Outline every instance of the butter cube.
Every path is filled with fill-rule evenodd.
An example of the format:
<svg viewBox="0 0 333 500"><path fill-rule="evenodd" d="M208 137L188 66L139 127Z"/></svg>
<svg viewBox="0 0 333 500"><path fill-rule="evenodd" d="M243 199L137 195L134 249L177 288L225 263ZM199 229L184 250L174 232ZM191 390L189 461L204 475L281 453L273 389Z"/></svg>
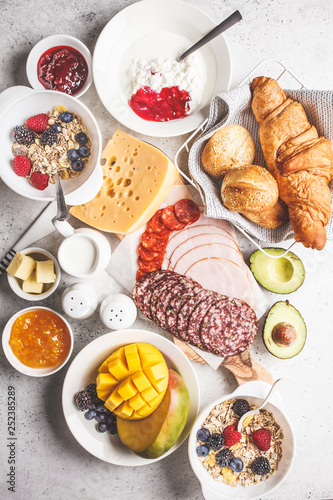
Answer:
<svg viewBox="0 0 333 500"><path fill-rule="evenodd" d="M33 258L27 255L17 252L9 265L6 270L9 274L15 277L23 280L27 280L35 268L36 262Z"/></svg>
<svg viewBox="0 0 333 500"><path fill-rule="evenodd" d="M54 283L56 280L56 276L54 270L54 264L52 260L47 260L45 261L37 261L36 264L36 278L38 283Z"/></svg>
<svg viewBox="0 0 333 500"><path fill-rule="evenodd" d="M23 281L22 286L22 291L26 292L27 293L33 293L38 294L42 293L44 285L43 283L38 283L36 279L36 271L33 271L27 279Z"/></svg>

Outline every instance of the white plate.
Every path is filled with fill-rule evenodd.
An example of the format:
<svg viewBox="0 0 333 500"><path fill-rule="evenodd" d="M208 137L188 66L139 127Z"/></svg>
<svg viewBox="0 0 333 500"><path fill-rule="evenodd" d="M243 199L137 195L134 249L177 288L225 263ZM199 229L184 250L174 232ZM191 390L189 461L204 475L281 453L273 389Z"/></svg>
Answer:
<svg viewBox="0 0 333 500"><path fill-rule="evenodd" d="M70 365L64 381L62 399L64 415L68 426L73 435L83 448L96 457L109 463L126 466L138 466L150 464L165 457L177 449L189 434L198 412L199 404L199 386L195 372L189 360L178 347L162 336L151 332L135 329L130 329L108 333L96 339L82 349ZM145 459L138 456L126 449L117 435L102 434L97 432L94 421L86 420L83 412L78 411L74 403L74 394L83 389L90 383L95 381L98 368L105 358L120 347L135 342L147 342L157 347L165 357L168 367L175 369L182 377L188 389L190 396L190 409L186 425L180 437L174 446L164 455L156 459Z"/></svg>
<svg viewBox="0 0 333 500"><path fill-rule="evenodd" d="M210 102L213 96L229 89L231 78L231 56L226 40L222 34L198 51L208 76L205 92L201 103L192 114L185 118L162 123L143 120L132 111L128 104L131 93L131 83L127 73L134 57L149 60L156 58L165 59L176 59L181 51L186 50L217 25L208 15L193 5L179 0L144 0L135 3L122 10L110 20L101 33L97 41L93 56L93 75L97 92L106 109L123 125L141 134L159 137L167 137L180 135L196 129L208 115Z"/></svg>

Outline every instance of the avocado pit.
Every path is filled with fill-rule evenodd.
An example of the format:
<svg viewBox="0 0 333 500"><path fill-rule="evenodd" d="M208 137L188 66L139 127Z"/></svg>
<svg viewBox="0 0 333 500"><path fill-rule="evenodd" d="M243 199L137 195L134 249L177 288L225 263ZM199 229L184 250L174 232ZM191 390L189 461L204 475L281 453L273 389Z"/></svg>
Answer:
<svg viewBox="0 0 333 500"><path fill-rule="evenodd" d="M273 328L272 333L272 338L275 343L280 347L289 346L293 345L296 341L297 337L297 333L295 328L291 324L284 322L280 322Z"/></svg>

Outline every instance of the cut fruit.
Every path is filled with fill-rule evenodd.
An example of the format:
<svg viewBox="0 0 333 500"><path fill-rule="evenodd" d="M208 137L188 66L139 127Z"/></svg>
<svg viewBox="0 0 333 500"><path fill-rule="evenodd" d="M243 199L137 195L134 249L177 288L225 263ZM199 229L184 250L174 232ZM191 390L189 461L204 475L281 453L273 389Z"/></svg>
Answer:
<svg viewBox="0 0 333 500"><path fill-rule="evenodd" d="M281 294L287 294L293 292L299 288L304 281L305 275L305 270L302 261L294 253L290 252L280 258L271 258L265 255L261 250L256 250L250 257L250 267L253 274L258 283L271 292ZM273 257L284 254L285 250L280 248L265 248L263 250Z"/></svg>
<svg viewBox="0 0 333 500"><path fill-rule="evenodd" d="M270 353L279 358L286 359L294 357L303 349L306 339L307 331L305 323L299 311L287 301L280 301L273 305L268 314L265 323L263 331L263 337L264 343Z"/></svg>
<svg viewBox="0 0 333 500"><path fill-rule="evenodd" d="M105 402L105 406L124 419L129 419L133 420L145 418L151 414L159 405L163 399L168 385L168 369L163 356L155 346L147 343L137 343L122 347L110 355L101 365L99 369L99 373L96 380L98 396Z"/></svg>

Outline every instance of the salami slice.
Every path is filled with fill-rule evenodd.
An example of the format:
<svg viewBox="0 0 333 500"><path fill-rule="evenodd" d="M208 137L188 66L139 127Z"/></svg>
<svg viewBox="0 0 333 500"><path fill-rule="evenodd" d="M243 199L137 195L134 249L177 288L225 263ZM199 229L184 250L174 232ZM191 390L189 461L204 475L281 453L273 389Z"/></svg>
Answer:
<svg viewBox="0 0 333 500"><path fill-rule="evenodd" d="M152 273L146 275L137 282L134 287L133 292L133 297L136 304L141 311L146 317L150 317L150 301L151 295L154 289L159 282L174 274L174 273L166 271L159 270L159 271Z"/></svg>
<svg viewBox="0 0 333 500"><path fill-rule="evenodd" d="M156 259L151 261L147 261L143 259L139 256L138 259L138 265L140 270L146 273L150 273L156 271L160 269L163 261L164 256L163 255Z"/></svg>
<svg viewBox="0 0 333 500"><path fill-rule="evenodd" d="M145 231L142 235L141 240L142 246L147 249L153 251L158 251L156 252L164 251L168 242L168 237L164 238L160 238L155 235L149 234Z"/></svg>
<svg viewBox="0 0 333 500"><path fill-rule="evenodd" d="M200 215L200 211L198 205L194 201L187 199L182 199L177 202L174 206L175 215L179 222L186 224L191 224L195 222L199 219Z"/></svg>
<svg viewBox="0 0 333 500"><path fill-rule="evenodd" d="M173 287L177 284L179 280L178 275L173 275L175 276L170 276L164 279L160 280L156 287L154 289L150 299L150 319L155 321L157 310L160 303L160 299L165 291L172 291Z"/></svg>
<svg viewBox="0 0 333 500"><path fill-rule="evenodd" d="M189 318L188 325L188 342L199 347L203 347L202 346L200 335L201 324L207 312L213 304L220 300L220 296L219 295L206 289L206 296L196 307Z"/></svg>
<svg viewBox="0 0 333 500"><path fill-rule="evenodd" d="M178 231L184 229L186 226L186 224L179 221L176 216L175 214L175 210L173 205L170 205L162 210L161 218L166 227L170 229L172 231Z"/></svg>
<svg viewBox="0 0 333 500"><path fill-rule="evenodd" d="M140 243L139 247L138 248L138 253L141 258L146 261L152 261L157 259L157 260L163 256L163 252L159 251L150 250L146 248Z"/></svg>
<svg viewBox="0 0 333 500"><path fill-rule="evenodd" d="M171 233L170 229L165 225L161 217L164 209L159 209L154 215L147 224L147 226L146 230L148 234L153 233L153 234L163 238L170 235Z"/></svg>
<svg viewBox="0 0 333 500"><path fill-rule="evenodd" d="M159 298L159 302L156 308L156 321L158 325L165 330L170 331L168 327L167 320L167 316L170 308L170 304L176 296L181 296L179 295L186 291L186 286L189 284L183 282L182 277L180 277L174 282L173 282L172 286L164 291Z"/></svg>
<svg viewBox="0 0 333 500"><path fill-rule="evenodd" d="M223 297L210 307L203 319L200 330L200 338L202 345L211 351L221 356L232 356L244 351L253 341L257 332L257 321L255 313L251 307L242 300Z"/></svg>
<svg viewBox="0 0 333 500"><path fill-rule="evenodd" d="M209 295L208 290L202 289L192 296L184 303L179 311L178 315L176 328L178 332L178 337L186 341L188 340L188 327L189 319L194 310L200 302L204 299Z"/></svg>
<svg viewBox="0 0 333 500"><path fill-rule="evenodd" d="M185 283L183 289L174 289L174 295L171 301L170 301L166 310L166 316L167 330L172 334L179 337L177 328L178 316L179 312L188 299L199 292L201 290L201 286L193 283Z"/></svg>

